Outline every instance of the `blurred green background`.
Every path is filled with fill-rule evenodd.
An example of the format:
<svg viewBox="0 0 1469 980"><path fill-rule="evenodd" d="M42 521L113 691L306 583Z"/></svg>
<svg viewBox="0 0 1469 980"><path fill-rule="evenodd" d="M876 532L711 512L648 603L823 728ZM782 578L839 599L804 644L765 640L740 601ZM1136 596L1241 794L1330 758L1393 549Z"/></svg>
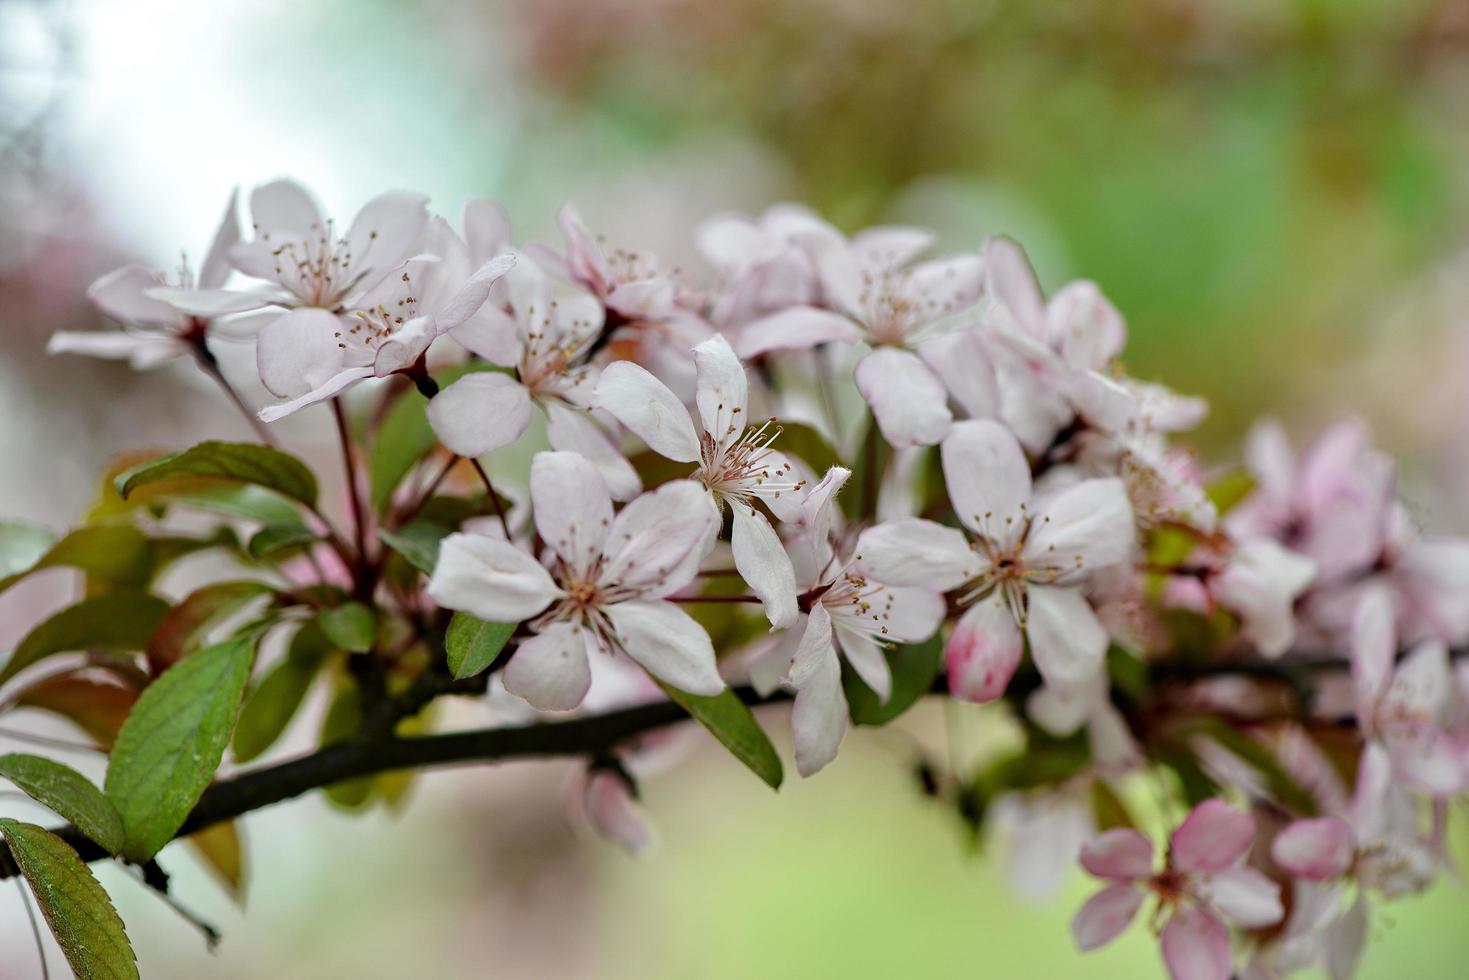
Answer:
<svg viewBox="0 0 1469 980"><path fill-rule="evenodd" d="M420 187L450 214L469 196L501 197L526 237L551 238L554 208L570 198L614 241L654 249L698 271L689 231L707 213L802 199L848 229L883 220L932 224L952 249L1002 231L1025 242L1049 288L1077 275L1096 279L1129 319L1131 371L1208 397L1215 411L1197 439L1207 461L1227 462L1254 416L1278 412L1298 433L1345 411L1364 415L1404 461L1404 489L1423 524L1452 531L1469 524L1469 421L1458 399L1469 358L1469 2L1459 0L543 0L312 3L0 0L0 452L38 462L0 477L5 513L62 526L87 502L94 472L119 449L175 443L235 427L183 373L143 381L119 366L45 360L48 332L97 322L80 297L90 279L127 258L171 265L181 245L201 249L230 187L290 172L318 189L340 215L385 186ZM1003 880L1003 850L976 856L953 819L913 791L908 736L861 732L829 771L773 795L706 746L645 789L662 848L642 863L573 836L561 814L561 773L552 765L431 775L402 815L349 820L310 800L251 817L254 887L244 918L178 855L182 893L225 926L226 945L210 958L187 927L124 881L117 891L148 975L190 977L1004 977L1157 975L1157 954L1144 928L1085 960L1073 952L1064 923L1089 887L1077 875L1056 902L1017 902ZM1468 948L1461 888L1449 883L1427 898L1394 905L1376 922L1365 973L1381 977L1461 977ZM1 976L25 941L10 893L0 903ZM901 727L942 750L953 727L930 705ZM306 451L321 440L306 421L286 431ZM960 726L960 754L975 751L975 726ZM245 383L249 352L225 364ZM0 633L24 611L0 605Z"/></svg>

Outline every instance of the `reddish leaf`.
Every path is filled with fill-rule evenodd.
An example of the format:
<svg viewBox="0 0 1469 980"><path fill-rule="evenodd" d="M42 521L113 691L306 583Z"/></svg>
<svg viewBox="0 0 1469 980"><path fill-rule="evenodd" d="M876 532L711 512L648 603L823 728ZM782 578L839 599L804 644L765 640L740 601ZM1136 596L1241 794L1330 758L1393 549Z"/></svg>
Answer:
<svg viewBox="0 0 1469 980"><path fill-rule="evenodd" d="M19 707L29 707L51 712L72 721L84 731L104 750L110 750L122 725L138 696L137 691L122 685L75 673L67 673L46 678L17 693L14 703Z"/></svg>

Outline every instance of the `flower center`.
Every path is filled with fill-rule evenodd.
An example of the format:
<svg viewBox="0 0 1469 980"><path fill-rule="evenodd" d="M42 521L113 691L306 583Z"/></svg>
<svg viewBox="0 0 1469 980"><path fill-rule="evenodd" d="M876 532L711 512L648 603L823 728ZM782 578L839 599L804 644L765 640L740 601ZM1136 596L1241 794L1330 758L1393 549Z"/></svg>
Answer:
<svg viewBox="0 0 1469 980"><path fill-rule="evenodd" d="M291 240L276 246L272 253L276 260L275 272L279 283L307 305L328 309L334 307L348 290L359 281L364 273L360 260L366 256L354 257L348 238L336 236L333 220L327 219L324 225L313 223L309 234L301 241ZM369 250L378 237L375 230L369 233ZM267 232L259 236L268 244L271 235Z"/></svg>
<svg viewBox="0 0 1469 980"><path fill-rule="evenodd" d="M744 431L732 441L727 443L708 432L701 433L701 466L698 477L710 491L721 498L748 503L754 497L778 497L783 493L795 493L805 485L805 481L791 479L792 466L770 447L782 432L775 419L768 419L758 427ZM733 420L721 435L726 439L737 430L739 407L728 409ZM722 404L718 409L722 417L725 408Z"/></svg>

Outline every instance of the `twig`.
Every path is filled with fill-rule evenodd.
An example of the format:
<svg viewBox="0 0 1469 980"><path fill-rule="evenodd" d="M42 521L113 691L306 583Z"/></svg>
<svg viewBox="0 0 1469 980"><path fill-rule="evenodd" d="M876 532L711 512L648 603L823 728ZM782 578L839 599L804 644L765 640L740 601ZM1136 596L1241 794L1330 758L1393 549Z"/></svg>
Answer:
<svg viewBox="0 0 1469 980"><path fill-rule="evenodd" d="M358 486L357 471L353 454L352 444L345 414L340 398L333 398L331 404L342 450L346 478L354 520L359 572L367 565L367 511Z"/></svg>
<svg viewBox="0 0 1469 980"><path fill-rule="evenodd" d="M261 442L273 448L280 448L267 427L250 408L224 375L213 353L207 348L202 331L193 342L193 347L195 358L203 372L211 378L243 416Z"/></svg>
<svg viewBox="0 0 1469 980"><path fill-rule="evenodd" d="M471 463L483 482L500 522L502 529L507 541L512 539L510 528L501 500L494 488L487 472L478 459L470 459Z"/></svg>

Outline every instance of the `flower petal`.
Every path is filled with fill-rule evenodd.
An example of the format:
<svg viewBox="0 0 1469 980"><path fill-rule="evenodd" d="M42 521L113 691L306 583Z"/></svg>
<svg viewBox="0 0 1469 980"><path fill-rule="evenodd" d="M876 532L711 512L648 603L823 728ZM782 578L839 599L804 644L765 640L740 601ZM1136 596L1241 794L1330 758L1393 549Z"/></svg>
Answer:
<svg viewBox="0 0 1469 980"><path fill-rule="evenodd" d="M1091 897L1072 919L1070 929L1079 951L1088 952L1107 945L1123 932L1135 917L1145 898L1145 892L1130 883L1119 882L1103 889Z"/></svg>
<svg viewBox="0 0 1469 980"><path fill-rule="evenodd" d="M955 402L959 404L969 418L999 418L1001 407L999 384L993 364L977 331L971 330L954 330L919 343L918 352L926 364L942 381Z"/></svg>
<svg viewBox="0 0 1469 980"><path fill-rule="evenodd" d="M1011 239L1001 236L986 239L982 248L982 254L987 271L987 290L1013 319L1016 326L1039 339L1044 326L1045 302L1035 275L1023 250Z"/></svg>
<svg viewBox="0 0 1469 980"><path fill-rule="evenodd" d="M798 612L795 577L791 562L778 536L764 515L739 502L732 502L733 524L731 541L735 566L753 593L761 599L767 617L773 628L785 628L794 623Z"/></svg>
<svg viewBox="0 0 1469 980"><path fill-rule="evenodd" d="M960 699L977 703L991 702L1003 694L1020 661L1022 650L1022 635L1000 591L996 589L992 595L972 605L957 622L946 645L946 669L950 693Z"/></svg>
<svg viewBox="0 0 1469 980"><path fill-rule="evenodd" d="M417 251L429 221L426 195L405 191L388 191L369 200L356 215L346 235L347 247L350 251L353 269L360 273L371 270L380 273L398 265ZM375 284L370 274L360 285L367 288Z"/></svg>
<svg viewBox="0 0 1469 980"><path fill-rule="evenodd" d="M864 684L878 696L879 702L885 704L890 696L892 687L892 674L884 648L867 636L850 629L843 629L839 619L834 621L837 644L842 654Z"/></svg>
<svg viewBox="0 0 1469 980"><path fill-rule="evenodd" d="M858 539L856 556L862 567L875 579L889 585L925 587L940 591L954 589L976 577L984 567L983 561L970 547L966 538L959 530L919 518L902 518L864 530Z"/></svg>
<svg viewBox="0 0 1469 980"><path fill-rule="evenodd" d="M1231 973L1231 961L1228 932L1224 925L1213 916L1193 908L1183 907L1176 911L1162 931L1161 942L1164 959L1173 980L1229 980Z"/></svg>
<svg viewBox="0 0 1469 980"><path fill-rule="evenodd" d="M186 315L209 319L236 313L257 310L272 304L279 296L265 290L194 289L155 287L146 290L147 296L166 305L174 310L174 320Z"/></svg>
<svg viewBox="0 0 1469 980"><path fill-rule="evenodd" d="M374 373L372 368L363 367L359 368L348 368L329 378L321 385L306 393L284 403L268 406L257 413L260 420L267 423L272 423L312 405L320 403L334 397L358 382L372 377Z"/></svg>
<svg viewBox="0 0 1469 980"><path fill-rule="evenodd" d="M142 265L130 264L119 268L97 279L87 290L87 298L106 315L123 323L173 325L181 321L180 313L167 303L148 295L148 291L164 286L164 279L161 274Z"/></svg>
<svg viewBox="0 0 1469 980"><path fill-rule="evenodd" d="M720 516L704 488L692 480L679 480L667 483L634 499L617 515L607 536L602 567L602 582L636 590L645 597L662 598L686 586L697 572L699 563L720 531Z"/></svg>
<svg viewBox="0 0 1469 980"><path fill-rule="evenodd" d="M696 402L704 431L720 445L726 445L734 441L744 430L747 422L748 384L744 368L723 336L718 334L692 349L697 371Z"/></svg>
<svg viewBox="0 0 1469 980"><path fill-rule="evenodd" d="M1238 867L1210 876L1198 886L1199 896L1229 922L1241 928L1251 929L1260 928L1278 923L1284 915L1279 885L1258 870L1248 867Z"/></svg>
<svg viewBox="0 0 1469 980"><path fill-rule="evenodd" d="M525 388L513 378L501 372L486 371L469 374L440 391L427 405L427 416L434 433L450 451L468 458L476 458L515 441L525 430L531 418L531 400Z"/></svg>
<svg viewBox="0 0 1469 980"><path fill-rule="evenodd" d="M687 409L673 392L644 368L629 361L617 361L605 367L597 384L595 405L607 411L660 455L679 462L694 462L700 459L700 442Z"/></svg>
<svg viewBox="0 0 1469 980"><path fill-rule="evenodd" d="M1318 818L1296 820L1279 832L1272 844L1271 854L1275 862L1293 876L1314 881L1324 881L1342 875L1351 863L1354 847L1353 834L1349 825L1339 817L1326 816Z"/></svg>
<svg viewBox="0 0 1469 980"><path fill-rule="evenodd" d="M650 674L677 689L697 695L712 696L720 693L726 686L719 674L711 641L703 627L672 603L661 600L621 602L604 607L603 611L612 626L621 649Z"/></svg>
<svg viewBox="0 0 1469 980"><path fill-rule="evenodd" d="M238 188L233 188L217 229L200 267L196 282L201 289L215 289L221 287L227 280L231 270L229 255L230 249L240 241L240 226L238 216Z"/></svg>
<svg viewBox="0 0 1469 980"><path fill-rule="evenodd" d="M322 211L313 194L299 182L289 178L282 178L256 187L251 193L249 205L251 222L257 233L292 232L303 236L319 230L323 222Z"/></svg>
<svg viewBox="0 0 1469 980"><path fill-rule="evenodd" d="M1076 281L1063 286L1052 298L1045 313L1051 345L1061 352L1068 365L1077 370L1099 370L1120 354L1126 342L1126 327L1120 314L1092 281Z"/></svg>
<svg viewBox="0 0 1469 980"><path fill-rule="evenodd" d="M1116 565L1126 559L1134 549L1136 536L1132 511L1125 485L1117 478L1084 480L1035 501L1032 529L1023 552L1028 563L1044 563L1067 581L1081 574Z"/></svg>
<svg viewBox="0 0 1469 980"><path fill-rule="evenodd" d="M1273 657L1284 653L1294 641L1295 632L1294 601L1316 576L1316 564L1310 559L1289 550L1274 541L1262 538L1246 542L1236 550L1230 561L1211 583L1211 591L1220 604L1240 615L1243 625L1242 633L1264 656Z"/></svg>
<svg viewBox="0 0 1469 980"><path fill-rule="evenodd" d="M257 345L257 363L262 381L267 389L279 397L291 398L305 394L323 384L346 366L346 356L336 337L342 326L338 317L321 309L304 308L289 311L261 328Z"/></svg>
<svg viewBox="0 0 1469 980"><path fill-rule="evenodd" d="M912 351L891 347L880 347L858 362L855 375L857 386L871 407L885 440L897 449L917 445L931 445L940 441L949 430L953 418L947 406L947 393L941 380Z"/></svg>
<svg viewBox="0 0 1469 980"><path fill-rule="evenodd" d="M614 500L625 501L637 495L642 488L641 479L636 471L607 434L587 412L570 406L557 399L546 399L541 402L547 417L547 438L553 449L578 453L593 463L601 474Z"/></svg>
<svg viewBox="0 0 1469 980"><path fill-rule="evenodd" d="M503 680L506 690L523 698L538 709L562 711L574 709L581 704L591 686L591 673L587 638L580 627L568 622L555 622L534 637L519 644L503 671Z"/></svg>
<svg viewBox="0 0 1469 980"><path fill-rule="evenodd" d="M1098 877L1123 881L1148 879L1153 874L1153 843L1148 837L1131 828L1119 827L1104 832L1090 840L1083 846L1080 856L1080 863L1088 872Z"/></svg>
<svg viewBox="0 0 1469 980"><path fill-rule="evenodd" d="M491 199L473 199L464 204L461 221L465 239L471 255L476 261L485 261L492 256L505 251L511 239L511 223L503 205Z"/></svg>
<svg viewBox="0 0 1469 980"><path fill-rule="evenodd" d="M651 830L639 809L626 781L620 774L603 770L596 770L588 775L583 794L583 805L589 823L600 836L619 845L634 855L644 854L651 846L653 839Z"/></svg>
<svg viewBox="0 0 1469 980"><path fill-rule="evenodd" d="M1047 683L1063 689L1084 685L1102 669L1109 637L1084 596L1072 588L1032 585L1028 590L1027 624L1026 629L1032 655L1038 670Z"/></svg>
<svg viewBox="0 0 1469 980"><path fill-rule="evenodd" d="M739 330L737 350L741 358L749 359L765 353L781 350L804 350L825 342L856 343L864 337L859 327L846 317L829 311L807 306L795 306L753 321Z"/></svg>
<svg viewBox="0 0 1469 980"><path fill-rule="evenodd" d="M990 420L973 420L956 423L941 445L941 455L950 501L959 520L972 530L1005 548L1011 546L1024 531L1032 485L1029 465L1014 435L1002 425Z"/></svg>
<svg viewBox="0 0 1469 980"><path fill-rule="evenodd" d="M134 369L144 370L188 353L187 344L170 335L147 335L113 330L80 332L58 331L49 337L46 349L48 354L71 353L116 360L128 360Z"/></svg>
<svg viewBox="0 0 1469 980"><path fill-rule="evenodd" d="M507 541L474 534L456 533L445 538L440 547L437 565L428 585L428 593L435 602L446 608L464 611L489 622L517 623L536 615L563 593L544 568L531 556Z"/></svg>
<svg viewBox="0 0 1469 980"><path fill-rule="evenodd" d="M813 610L791 669L791 682L797 689L792 715L792 731L798 772L803 778L815 774L835 757L846 730L848 709L841 683L839 662L833 646L830 621L819 604Z"/></svg>
<svg viewBox="0 0 1469 980"><path fill-rule="evenodd" d="M1170 861L1179 871L1216 873L1231 867L1244 856L1254 838L1256 827L1254 818L1217 798L1211 798L1198 803L1171 836Z"/></svg>
<svg viewBox="0 0 1469 980"><path fill-rule="evenodd" d="M612 502L604 482L594 466L581 455L570 452L538 452L532 461L530 483L535 525L542 540L581 578L589 577L601 555L613 521Z"/></svg>
<svg viewBox="0 0 1469 980"><path fill-rule="evenodd" d="M516 263L514 254L503 254L481 265L464 284L436 313L440 333L450 330L458 326L479 310L488 299L492 288Z"/></svg>

